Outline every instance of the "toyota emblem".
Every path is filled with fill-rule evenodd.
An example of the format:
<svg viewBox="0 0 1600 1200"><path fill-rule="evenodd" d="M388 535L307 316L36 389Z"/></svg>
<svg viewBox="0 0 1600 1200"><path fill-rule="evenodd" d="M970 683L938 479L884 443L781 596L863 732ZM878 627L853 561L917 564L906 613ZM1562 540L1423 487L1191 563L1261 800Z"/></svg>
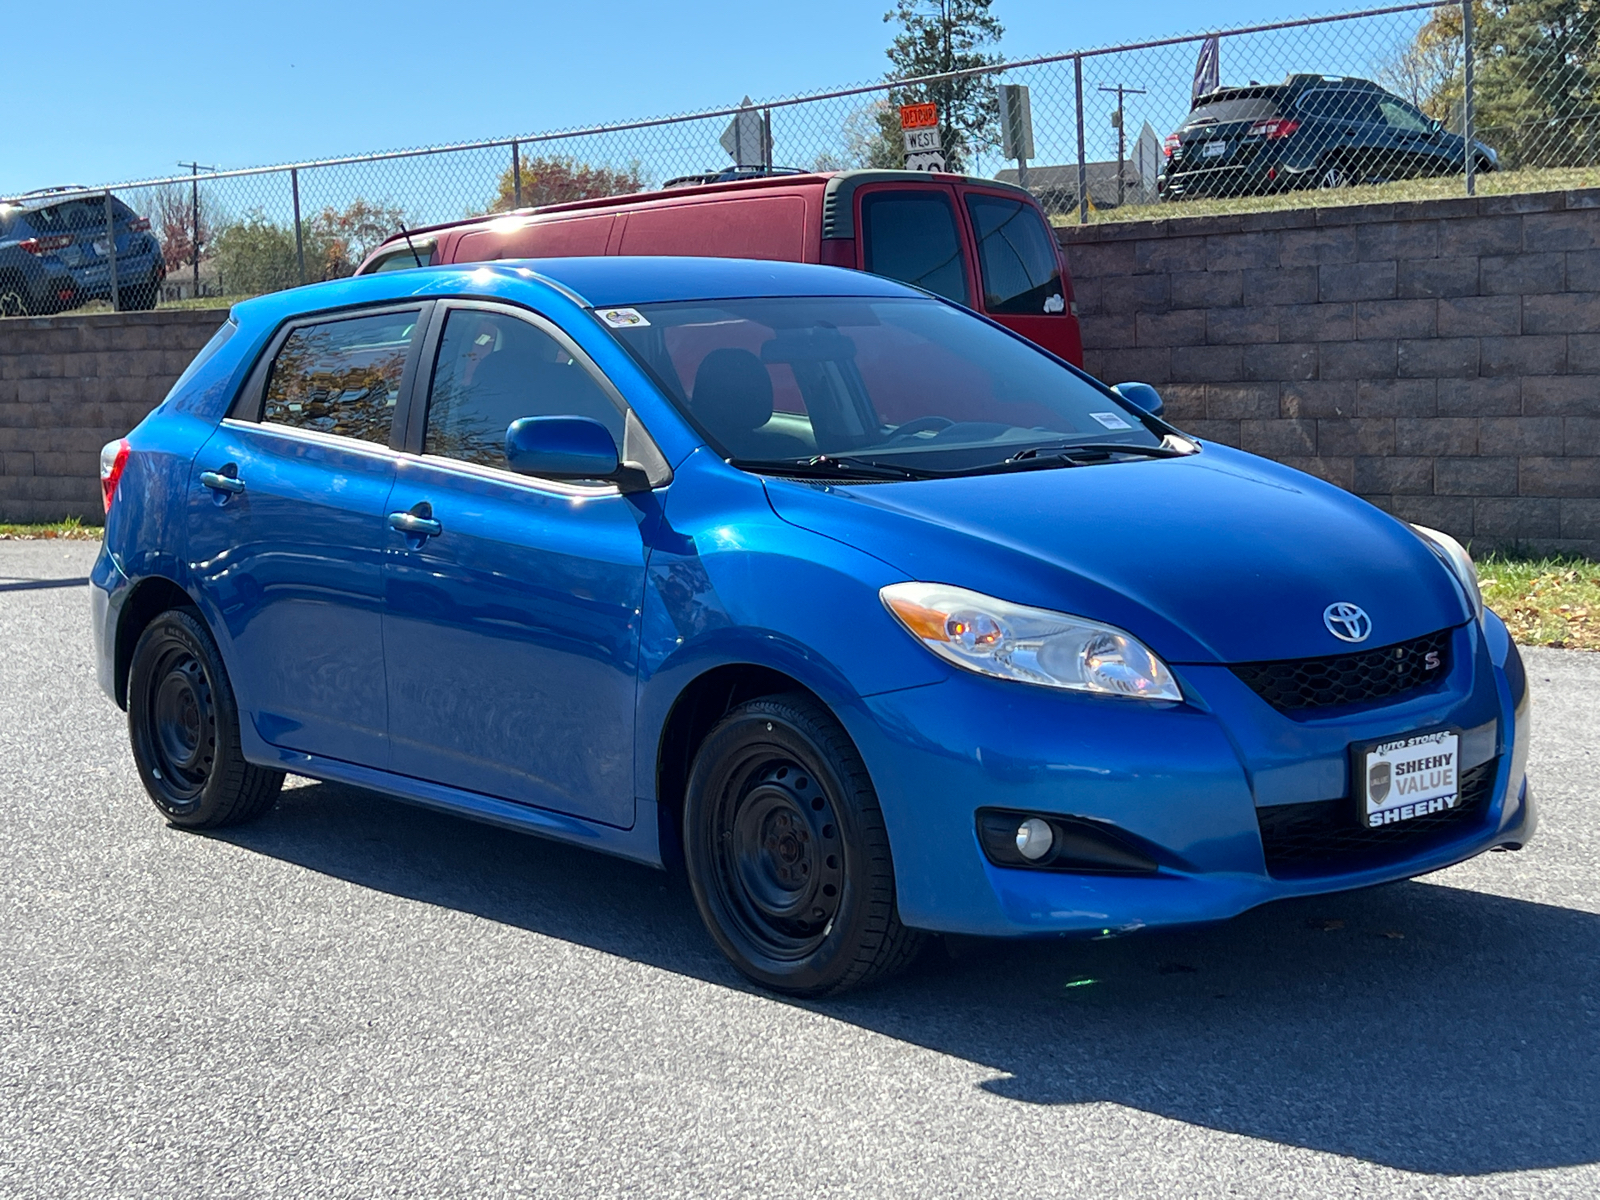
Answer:
<svg viewBox="0 0 1600 1200"><path fill-rule="evenodd" d="M1325 609L1323 615L1324 624L1333 635L1343 641L1357 643L1366 640L1371 632L1371 621L1367 613L1357 605L1346 602L1336 602Z"/></svg>

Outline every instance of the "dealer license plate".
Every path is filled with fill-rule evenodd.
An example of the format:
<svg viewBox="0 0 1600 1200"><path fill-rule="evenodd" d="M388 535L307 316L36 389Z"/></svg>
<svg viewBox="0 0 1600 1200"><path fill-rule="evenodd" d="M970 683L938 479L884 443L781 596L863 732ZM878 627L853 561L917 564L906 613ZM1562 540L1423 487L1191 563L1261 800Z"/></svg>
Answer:
<svg viewBox="0 0 1600 1200"><path fill-rule="evenodd" d="M1219 157L1227 154L1229 146L1228 141L1211 141L1203 145L1200 152L1202 157Z"/></svg>
<svg viewBox="0 0 1600 1200"><path fill-rule="evenodd" d="M1459 732L1452 730L1441 730L1358 747L1352 757L1359 820L1368 828L1378 828L1457 808L1460 802Z"/></svg>
<svg viewBox="0 0 1600 1200"><path fill-rule="evenodd" d="M105 238L96 239L92 244L93 254L104 257L109 253L109 240Z"/></svg>

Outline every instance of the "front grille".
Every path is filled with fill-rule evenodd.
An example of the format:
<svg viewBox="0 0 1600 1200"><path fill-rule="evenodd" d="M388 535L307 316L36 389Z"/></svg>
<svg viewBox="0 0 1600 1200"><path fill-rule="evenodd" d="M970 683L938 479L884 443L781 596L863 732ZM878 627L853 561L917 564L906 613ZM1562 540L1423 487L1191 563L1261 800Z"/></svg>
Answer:
<svg viewBox="0 0 1600 1200"><path fill-rule="evenodd" d="M1449 674L1452 631L1447 629L1406 642L1338 656L1232 665L1232 671L1248 686L1276 709L1286 712L1370 703L1389 699L1442 682Z"/></svg>
<svg viewBox="0 0 1600 1200"><path fill-rule="evenodd" d="M1275 806L1257 809L1268 873L1281 879L1344 873L1388 864L1460 837L1480 824L1488 805L1498 760L1493 759L1463 772L1460 783L1460 802L1455 808L1372 829L1358 823L1355 802L1347 797L1332 801Z"/></svg>

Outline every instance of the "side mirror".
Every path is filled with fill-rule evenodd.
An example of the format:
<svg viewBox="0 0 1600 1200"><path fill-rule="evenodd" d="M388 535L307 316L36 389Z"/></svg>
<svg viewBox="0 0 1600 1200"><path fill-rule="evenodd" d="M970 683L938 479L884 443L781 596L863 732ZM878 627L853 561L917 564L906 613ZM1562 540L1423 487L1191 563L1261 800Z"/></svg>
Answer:
<svg viewBox="0 0 1600 1200"><path fill-rule="evenodd" d="M1155 388L1143 382L1124 382L1112 388L1121 398L1148 413L1155 416L1161 416L1164 411L1164 402Z"/></svg>
<svg viewBox="0 0 1600 1200"><path fill-rule="evenodd" d="M511 469L517 473L553 479L611 479L617 476L620 464L616 443L608 430L595 419L573 416L519 418L508 427L505 440L505 453Z"/></svg>

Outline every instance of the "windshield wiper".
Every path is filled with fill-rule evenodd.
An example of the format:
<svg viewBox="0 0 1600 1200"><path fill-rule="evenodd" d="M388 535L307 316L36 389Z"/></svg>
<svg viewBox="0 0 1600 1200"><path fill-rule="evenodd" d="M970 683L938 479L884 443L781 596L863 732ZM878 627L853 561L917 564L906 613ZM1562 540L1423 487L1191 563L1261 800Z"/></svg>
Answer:
<svg viewBox="0 0 1600 1200"><path fill-rule="evenodd" d="M1044 458L1057 457L1072 459L1081 459L1085 457L1103 457L1118 453L1155 458L1168 458L1185 456L1193 452L1161 444L1150 446L1116 442L1075 442L1049 446L1037 446L1022 450L1005 460L1005 464L1009 464Z"/></svg>
<svg viewBox="0 0 1600 1200"><path fill-rule="evenodd" d="M850 456L833 456L820 454L807 459L780 461L729 459L731 465L753 472L779 474L804 478L817 477L895 480L923 479L932 477L932 473Z"/></svg>

